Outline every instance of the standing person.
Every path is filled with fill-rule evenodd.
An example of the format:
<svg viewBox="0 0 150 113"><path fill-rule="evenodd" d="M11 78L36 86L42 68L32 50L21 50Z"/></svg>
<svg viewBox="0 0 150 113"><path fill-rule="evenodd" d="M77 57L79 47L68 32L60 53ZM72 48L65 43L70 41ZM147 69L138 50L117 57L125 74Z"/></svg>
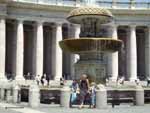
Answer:
<svg viewBox="0 0 150 113"><path fill-rule="evenodd" d="M79 85L80 91L80 95L81 99L80 97L81 102L79 108L83 108L84 103L86 95L87 96L89 92L89 81L86 74L83 74L81 77L81 79Z"/></svg>
<svg viewBox="0 0 150 113"><path fill-rule="evenodd" d="M44 85L44 75L42 75L41 78L41 83L43 87Z"/></svg>
<svg viewBox="0 0 150 113"><path fill-rule="evenodd" d="M47 85L48 87L49 85L50 78L49 75L46 75Z"/></svg>
<svg viewBox="0 0 150 113"><path fill-rule="evenodd" d="M27 74L27 79L30 80L31 80L31 76L29 72Z"/></svg>
<svg viewBox="0 0 150 113"><path fill-rule="evenodd" d="M40 75L37 75L35 78L35 79L37 83L38 86L40 82Z"/></svg>
<svg viewBox="0 0 150 113"><path fill-rule="evenodd" d="M78 95L76 94L79 94L79 86L76 80L73 80L73 81L71 85L71 92L72 90L71 97L71 103L72 103L76 100Z"/></svg>
<svg viewBox="0 0 150 113"><path fill-rule="evenodd" d="M64 79L62 78L60 78L60 85L63 86L64 84Z"/></svg>
<svg viewBox="0 0 150 113"><path fill-rule="evenodd" d="M96 104L96 86L95 82L92 82L91 85L90 89L91 103L91 108L95 108Z"/></svg>

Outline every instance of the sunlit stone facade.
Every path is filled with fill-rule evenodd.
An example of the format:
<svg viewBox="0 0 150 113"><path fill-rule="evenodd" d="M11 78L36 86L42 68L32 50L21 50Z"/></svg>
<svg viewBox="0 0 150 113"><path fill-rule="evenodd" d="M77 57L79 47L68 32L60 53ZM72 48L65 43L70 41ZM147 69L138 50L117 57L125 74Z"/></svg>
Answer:
<svg viewBox="0 0 150 113"><path fill-rule="evenodd" d="M1 0L0 3L0 80L6 80L12 78L18 80L24 80L24 76L30 73L32 76L32 80L37 75L47 74L51 80L59 80L63 75L67 79L73 79L75 75L74 74L74 63L78 61L78 56L63 52L59 46L58 42L63 39L70 38L79 38L80 32L80 26L69 23L66 19L67 15L73 8L77 7L81 7L84 5L90 5L85 2L80 2L80 0L71 0L69 3L65 0L61 0L58 2L55 0L40 0L36 4L37 0ZM137 4L133 3L134 4L128 3L126 7L120 6L121 2L108 2L108 6L107 8L111 11L115 18L114 22L102 26L99 33L101 36L110 37L115 37L124 41L124 48L120 51L107 56L107 68L106 72L112 81L116 81L118 76L124 76L128 80L134 81L138 78L143 79L150 76L150 16L149 7L147 3L145 3L145 6L140 7L136 7ZM105 7L106 3L101 2L97 2L97 7Z"/></svg>

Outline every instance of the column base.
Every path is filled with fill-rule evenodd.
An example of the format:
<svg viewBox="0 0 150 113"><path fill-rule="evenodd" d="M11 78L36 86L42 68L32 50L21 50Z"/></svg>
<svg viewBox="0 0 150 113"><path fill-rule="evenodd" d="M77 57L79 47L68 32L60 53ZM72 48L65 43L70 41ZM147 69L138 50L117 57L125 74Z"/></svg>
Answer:
<svg viewBox="0 0 150 113"><path fill-rule="evenodd" d="M116 77L112 77L108 79L111 81L114 82L118 81L117 80L117 78Z"/></svg>
<svg viewBox="0 0 150 113"><path fill-rule="evenodd" d="M55 81L59 81L61 80L59 79L63 77L55 77L54 80Z"/></svg>
<svg viewBox="0 0 150 113"><path fill-rule="evenodd" d="M6 77L0 77L0 81L5 81L3 82L8 81Z"/></svg>
<svg viewBox="0 0 150 113"><path fill-rule="evenodd" d="M135 82L136 79L137 81L137 78L130 78L129 81L131 82Z"/></svg>
<svg viewBox="0 0 150 113"><path fill-rule="evenodd" d="M15 80L18 81L24 81L26 79L23 77L16 77Z"/></svg>

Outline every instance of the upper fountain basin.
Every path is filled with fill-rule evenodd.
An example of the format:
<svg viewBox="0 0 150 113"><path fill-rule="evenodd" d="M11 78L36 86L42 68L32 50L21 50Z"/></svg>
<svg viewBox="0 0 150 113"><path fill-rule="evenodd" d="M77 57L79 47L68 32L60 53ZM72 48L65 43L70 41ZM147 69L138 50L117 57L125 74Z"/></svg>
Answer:
<svg viewBox="0 0 150 113"><path fill-rule="evenodd" d="M113 20L113 16L109 10L103 8L95 7L81 7L76 9L75 9L70 12L67 18L67 20L71 22L72 23L77 24L81 24L83 19L88 18L97 18L98 21L102 24L108 23L112 21Z"/></svg>
<svg viewBox="0 0 150 113"><path fill-rule="evenodd" d="M118 40L110 38L83 38L75 39L71 38L73 39L66 39L59 42L61 48L66 51L69 52L78 54L83 53L98 52L112 52L110 53L118 51L121 49L122 45L123 42L120 40Z"/></svg>

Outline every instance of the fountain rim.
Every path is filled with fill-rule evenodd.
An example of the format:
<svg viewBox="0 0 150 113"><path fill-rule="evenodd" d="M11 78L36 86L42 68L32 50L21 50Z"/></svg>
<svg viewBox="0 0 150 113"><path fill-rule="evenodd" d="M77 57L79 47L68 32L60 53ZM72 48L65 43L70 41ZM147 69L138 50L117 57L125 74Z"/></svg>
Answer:
<svg viewBox="0 0 150 113"><path fill-rule="evenodd" d="M88 40L86 39L91 40L111 40L118 41L122 42L122 40L109 37L103 38L105 37L100 38L102 37L95 38L97 37L87 37L89 38L85 37L81 37L79 38L69 38L59 41L62 42L60 41L73 40Z"/></svg>
<svg viewBox="0 0 150 113"><path fill-rule="evenodd" d="M121 48L122 43L123 45L123 41L118 39L114 39L109 37L107 38L95 38L89 37L91 38L81 37L82 38L74 39L76 38L65 39L61 41L59 41L59 44L61 48L65 50L65 47L66 49L66 51L67 51L74 54L89 53L98 52L96 53L100 52L107 53L112 53L120 50L119 49L119 48L117 49L118 48L114 49L111 49L107 46L105 47L109 49L106 49L102 48L101 50L97 50L96 48L94 49L90 48L92 49L88 50L83 51L82 49L80 50L75 50L67 49L66 47L68 46L67 42L65 45L66 40L67 41L69 42L70 41L74 41L81 40L79 41L84 40L89 40L89 42L92 41L98 41L96 42L101 41L114 41L118 43L119 44L120 42L120 48ZM110 42L113 43L115 42Z"/></svg>

